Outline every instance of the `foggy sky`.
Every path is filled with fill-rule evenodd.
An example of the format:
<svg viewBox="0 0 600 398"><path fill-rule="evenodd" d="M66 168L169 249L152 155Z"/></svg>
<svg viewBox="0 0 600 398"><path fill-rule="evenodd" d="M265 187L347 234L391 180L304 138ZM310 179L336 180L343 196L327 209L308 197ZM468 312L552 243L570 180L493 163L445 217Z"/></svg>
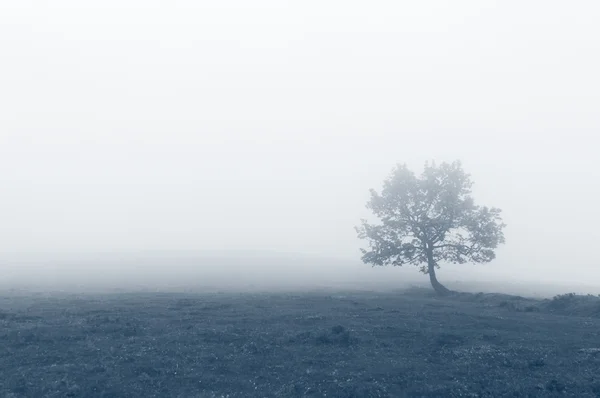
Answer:
<svg viewBox="0 0 600 398"><path fill-rule="evenodd" d="M0 3L0 255L161 250L277 250L358 259L360 243L353 228L367 213L368 188L379 188L396 162L405 162L418 171L426 160L449 161L460 159L475 181L474 194L478 204L501 207L504 213L507 243L487 270L505 278L535 277L537 271L547 272L546 280L600 280L596 247L600 234L598 142L600 98L600 5L593 1L439 1L417 2L379 1L182 1L115 0L103 1L19 1Z"/></svg>

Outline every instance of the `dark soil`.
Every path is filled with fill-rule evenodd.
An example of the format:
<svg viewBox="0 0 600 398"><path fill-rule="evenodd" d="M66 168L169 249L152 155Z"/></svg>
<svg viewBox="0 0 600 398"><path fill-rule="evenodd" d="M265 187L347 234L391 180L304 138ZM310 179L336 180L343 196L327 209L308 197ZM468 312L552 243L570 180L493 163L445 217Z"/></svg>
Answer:
<svg viewBox="0 0 600 398"><path fill-rule="evenodd" d="M56 296L0 297L0 396L5 397L422 397L600 397L600 301L597 297L566 295L545 302L504 295L462 294L442 299L421 291L391 293L271 294L120 294L97 296Z"/></svg>

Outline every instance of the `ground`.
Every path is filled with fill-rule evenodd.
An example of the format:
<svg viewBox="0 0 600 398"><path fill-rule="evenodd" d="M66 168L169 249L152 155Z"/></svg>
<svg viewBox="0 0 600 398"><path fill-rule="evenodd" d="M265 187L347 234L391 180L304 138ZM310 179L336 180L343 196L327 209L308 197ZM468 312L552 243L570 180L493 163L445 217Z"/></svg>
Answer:
<svg viewBox="0 0 600 398"><path fill-rule="evenodd" d="M567 295L543 301L488 294L463 294L441 299L423 290L381 293L329 292L298 294L175 294L155 293L47 296L6 295L0 298L0 397L324 397L529 397L542 396L600 397L600 306L598 297Z"/></svg>

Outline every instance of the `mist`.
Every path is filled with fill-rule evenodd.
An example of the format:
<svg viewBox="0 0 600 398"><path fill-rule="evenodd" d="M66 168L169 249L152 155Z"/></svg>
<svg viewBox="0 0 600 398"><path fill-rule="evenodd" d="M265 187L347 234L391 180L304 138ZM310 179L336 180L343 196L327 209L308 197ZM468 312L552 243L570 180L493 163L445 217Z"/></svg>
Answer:
<svg viewBox="0 0 600 398"><path fill-rule="evenodd" d="M502 208L507 242L490 265L443 265L439 277L454 286L495 286L529 292L564 290L591 292L600 288L600 271L596 257L600 168L597 161L600 97L600 32L597 3L463 1L398 2L308 1L222 1L218 2L120 0L96 3L61 0L8 2L0 5L0 286L34 286L75 289L108 288L186 289L376 287L392 288L427 281L416 269L377 269L360 263L360 246L354 227L369 213L365 206L371 188L379 189L395 163L405 163L418 172L426 161L461 161L475 182L473 193L478 204Z"/></svg>

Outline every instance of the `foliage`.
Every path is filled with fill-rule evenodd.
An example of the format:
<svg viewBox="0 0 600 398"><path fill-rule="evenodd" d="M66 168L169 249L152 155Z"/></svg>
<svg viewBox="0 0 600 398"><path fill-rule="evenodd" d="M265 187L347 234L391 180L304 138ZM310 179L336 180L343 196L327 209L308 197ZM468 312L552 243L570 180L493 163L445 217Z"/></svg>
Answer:
<svg viewBox="0 0 600 398"><path fill-rule="evenodd" d="M398 165L384 183L381 193L371 190L371 197L367 206L380 220L381 224L370 224L364 219L361 226L356 228L360 238L368 241L369 249L362 249L362 259L365 263L381 266L386 265L401 266L407 264L421 266L421 272L430 273L433 266L438 267L438 262L445 262L462 264L467 262L484 263L494 259L497 246L505 242L503 231L505 226L500 217L501 209L477 206L471 196L472 183L469 175L464 172L460 162L456 161L452 163L443 163L438 166L426 163L420 178L405 165Z"/></svg>

